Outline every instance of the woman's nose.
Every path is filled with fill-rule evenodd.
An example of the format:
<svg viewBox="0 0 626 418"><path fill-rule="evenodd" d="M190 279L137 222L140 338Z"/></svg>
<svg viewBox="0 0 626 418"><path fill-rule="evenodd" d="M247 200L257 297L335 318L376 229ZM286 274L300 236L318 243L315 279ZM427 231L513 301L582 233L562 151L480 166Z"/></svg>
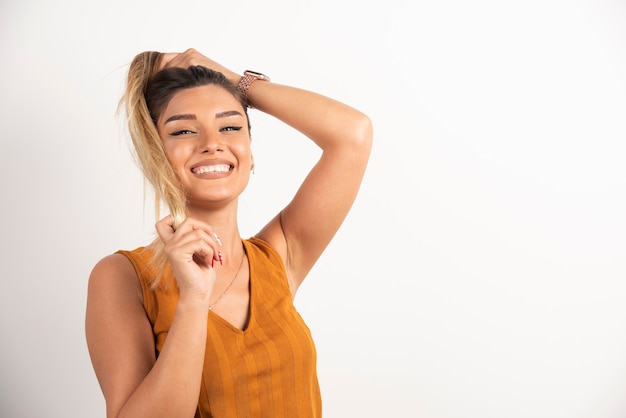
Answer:
<svg viewBox="0 0 626 418"><path fill-rule="evenodd" d="M203 134L199 136L199 151L202 153L214 153L222 150L220 142L217 135L211 134Z"/></svg>

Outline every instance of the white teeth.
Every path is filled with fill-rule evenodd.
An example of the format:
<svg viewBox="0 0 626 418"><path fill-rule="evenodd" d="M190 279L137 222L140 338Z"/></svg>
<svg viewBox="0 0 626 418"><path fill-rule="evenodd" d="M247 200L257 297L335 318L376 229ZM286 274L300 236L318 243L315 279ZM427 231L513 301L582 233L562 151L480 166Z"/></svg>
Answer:
<svg viewBox="0 0 626 418"><path fill-rule="evenodd" d="M217 165L203 166L197 168L194 170L195 174L216 173L222 173L230 171L230 165L226 164L221 164Z"/></svg>

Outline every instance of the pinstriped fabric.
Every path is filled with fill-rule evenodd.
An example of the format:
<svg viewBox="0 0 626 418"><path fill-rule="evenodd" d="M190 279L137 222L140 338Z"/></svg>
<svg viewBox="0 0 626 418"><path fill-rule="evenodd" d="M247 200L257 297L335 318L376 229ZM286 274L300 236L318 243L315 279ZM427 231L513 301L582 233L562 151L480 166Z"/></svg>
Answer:
<svg viewBox="0 0 626 418"><path fill-rule="evenodd" d="M254 238L243 241L248 257L250 268L250 316L248 326L245 330L238 329L210 310L207 325L208 335L200 397L196 417L207 418L306 418L321 417L321 401L316 369L316 353L310 331L293 305L283 264L277 253L264 241ZM131 260L140 278L144 294L144 306L154 330L157 352L162 348L173 318L177 297L176 292L151 291L148 284L155 273L145 268L151 254L147 250L140 248L133 251L119 251Z"/></svg>

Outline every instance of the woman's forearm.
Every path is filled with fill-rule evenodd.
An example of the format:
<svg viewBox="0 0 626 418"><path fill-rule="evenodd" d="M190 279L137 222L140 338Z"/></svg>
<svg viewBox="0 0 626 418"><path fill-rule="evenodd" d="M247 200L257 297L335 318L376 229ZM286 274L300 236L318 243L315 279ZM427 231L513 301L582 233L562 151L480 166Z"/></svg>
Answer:
<svg viewBox="0 0 626 418"><path fill-rule="evenodd" d="M255 81L248 90L248 99L252 106L279 119L302 133L311 139L324 150L334 147L347 147L353 151L358 151L359 146L365 146L368 154L371 137L371 123L368 117L361 112L345 104L317 93L297 88L264 81Z"/></svg>
<svg viewBox="0 0 626 418"><path fill-rule="evenodd" d="M171 328L161 351L152 369L125 404L117 417L149 417L153 418L162 417L183 417L190 418L194 416L197 406L204 360L207 330L206 324L208 313L207 304L189 303L179 301Z"/></svg>

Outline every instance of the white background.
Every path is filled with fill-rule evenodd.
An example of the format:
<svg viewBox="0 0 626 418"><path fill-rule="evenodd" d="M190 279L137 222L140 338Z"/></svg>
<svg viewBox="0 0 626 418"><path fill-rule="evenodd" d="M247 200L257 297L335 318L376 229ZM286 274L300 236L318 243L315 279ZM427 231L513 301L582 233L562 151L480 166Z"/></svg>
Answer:
<svg viewBox="0 0 626 418"><path fill-rule="evenodd" d="M0 180L1 184L0 409L1 417L105 417L104 402L90 363L83 334L87 278L96 261L117 249L132 249L152 239L154 219L149 195L145 205L142 179L130 155L123 122L114 115L129 61L142 50L180 51L192 46L237 71L249 68L269 74L276 81L319 91L355 106L370 115L375 125L375 145L362 190L348 219L295 298L317 341L325 417L522 418L617 418L626 416L626 2L616 0L438 1L192 1L127 0L87 1L2 0L0 4ZM240 203L242 235L251 236L287 202L318 153L315 148L297 133L252 110L256 172Z"/></svg>

